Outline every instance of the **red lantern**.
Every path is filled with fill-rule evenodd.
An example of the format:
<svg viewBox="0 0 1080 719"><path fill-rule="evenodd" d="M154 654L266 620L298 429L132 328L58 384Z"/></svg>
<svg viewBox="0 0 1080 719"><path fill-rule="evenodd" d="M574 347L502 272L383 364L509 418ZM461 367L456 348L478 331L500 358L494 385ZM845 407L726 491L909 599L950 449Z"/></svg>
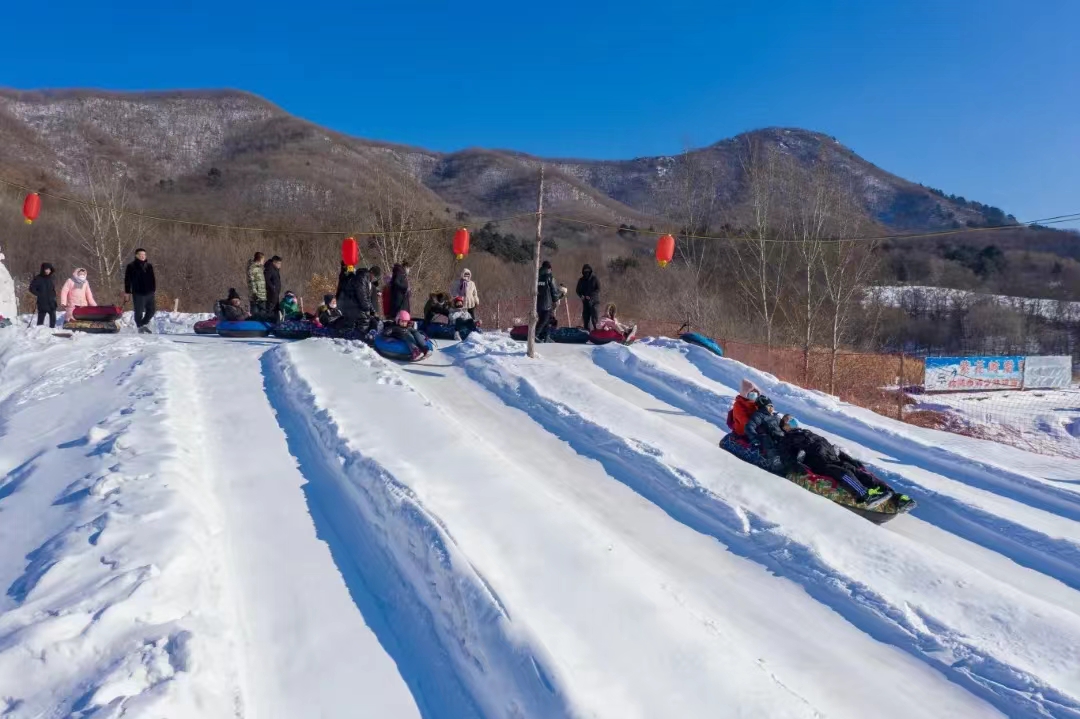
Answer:
<svg viewBox="0 0 1080 719"><path fill-rule="evenodd" d="M469 250L470 236L467 228L462 227L456 231L453 240L453 253L458 261L462 260L468 254Z"/></svg>
<svg viewBox="0 0 1080 719"><path fill-rule="evenodd" d="M656 247L655 256L661 268L665 267L673 259L675 247L675 240L673 236L669 234L665 234L659 238Z"/></svg>
<svg viewBox="0 0 1080 719"><path fill-rule="evenodd" d="M26 196L23 207L23 213L26 224L32 224L38 217L40 213L41 201L38 193L31 193Z"/></svg>
<svg viewBox="0 0 1080 719"><path fill-rule="evenodd" d="M350 271L359 263L360 255L357 241L352 237L348 237L342 242L341 253L341 257L342 261Z"/></svg>

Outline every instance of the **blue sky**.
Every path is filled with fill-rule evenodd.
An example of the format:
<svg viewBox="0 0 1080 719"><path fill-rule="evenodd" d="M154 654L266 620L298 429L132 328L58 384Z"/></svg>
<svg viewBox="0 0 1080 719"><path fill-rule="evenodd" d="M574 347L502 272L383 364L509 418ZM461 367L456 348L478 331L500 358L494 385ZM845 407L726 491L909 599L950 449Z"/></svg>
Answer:
<svg viewBox="0 0 1080 719"><path fill-rule="evenodd" d="M509 148L550 156L617 158L670 153L766 125L798 126L826 132L880 166L901 176L1004 208L1024 220L1080 210L1080 0L926 0L798 0L566 2L330 2L173 2L56 0L48 3L7 3L0 51L0 85L19 88L92 87L115 89L238 88L264 96L292 113L350 134L447 150L476 146Z"/></svg>

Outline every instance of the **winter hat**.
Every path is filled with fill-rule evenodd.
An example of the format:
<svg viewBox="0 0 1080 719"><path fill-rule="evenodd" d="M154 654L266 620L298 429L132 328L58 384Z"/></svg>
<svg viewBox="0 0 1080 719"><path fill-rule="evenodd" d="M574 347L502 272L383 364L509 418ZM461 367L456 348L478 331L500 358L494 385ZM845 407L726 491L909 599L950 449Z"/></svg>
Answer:
<svg viewBox="0 0 1080 719"><path fill-rule="evenodd" d="M400 323L403 322L407 323L412 320L409 311L402 310L397 313L396 317L396 321Z"/></svg>
<svg viewBox="0 0 1080 719"><path fill-rule="evenodd" d="M583 275L590 274L594 271L593 270L591 266L587 264L585 264L582 269L582 273Z"/></svg>
<svg viewBox="0 0 1080 719"><path fill-rule="evenodd" d="M760 396L760 391L753 382L745 378L741 380L740 389L740 394L745 398L750 399L749 394L751 392L757 392Z"/></svg>
<svg viewBox="0 0 1080 719"><path fill-rule="evenodd" d="M240 299L240 295L235 288L229 288L228 292L227 301L230 301L234 299Z"/></svg>
<svg viewBox="0 0 1080 719"><path fill-rule="evenodd" d="M54 272L54 266L50 263L42 263L40 270L40 275L44 275L47 269L50 272Z"/></svg>
<svg viewBox="0 0 1080 719"><path fill-rule="evenodd" d="M771 399L764 395L760 395L757 401L757 406L763 409L770 406L773 406L773 403Z"/></svg>
<svg viewBox="0 0 1080 719"><path fill-rule="evenodd" d="M330 304L335 298L333 294L325 294L323 297L323 304L329 307Z"/></svg>
<svg viewBox="0 0 1080 719"><path fill-rule="evenodd" d="M459 307L463 306L464 302L464 298L460 296L453 297L453 307Z"/></svg>
<svg viewBox="0 0 1080 719"><path fill-rule="evenodd" d="M541 269L544 270L549 270L551 269L551 265L550 261L546 260L542 262Z"/></svg>
<svg viewBox="0 0 1080 719"><path fill-rule="evenodd" d="M470 269L464 268L462 272L462 278L466 278L467 277L471 278L472 274Z"/></svg>

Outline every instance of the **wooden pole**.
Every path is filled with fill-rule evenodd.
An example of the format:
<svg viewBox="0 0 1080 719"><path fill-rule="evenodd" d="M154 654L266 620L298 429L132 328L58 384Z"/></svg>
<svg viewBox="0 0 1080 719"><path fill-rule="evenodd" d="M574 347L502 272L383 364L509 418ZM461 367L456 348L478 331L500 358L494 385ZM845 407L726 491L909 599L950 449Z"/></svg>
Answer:
<svg viewBox="0 0 1080 719"><path fill-rule="evenodd" d="M898 407L898 420L903 420L903 413L905 390L905 355L903 350L900 355L900 369L899 386L897 395Z"/></svg>
<svg viewBox="0 0 1080 719"><path fill-rule="evenodd" d="M538 315L536 308L538 293L538 279L541 261L542 227L544 186L544 166L541 164L538 198L536 241L535 245L532 290L532 302L529 314L529 326L527 346L527 354L529 358L535 358L535 344L536 326Z"/></svg>

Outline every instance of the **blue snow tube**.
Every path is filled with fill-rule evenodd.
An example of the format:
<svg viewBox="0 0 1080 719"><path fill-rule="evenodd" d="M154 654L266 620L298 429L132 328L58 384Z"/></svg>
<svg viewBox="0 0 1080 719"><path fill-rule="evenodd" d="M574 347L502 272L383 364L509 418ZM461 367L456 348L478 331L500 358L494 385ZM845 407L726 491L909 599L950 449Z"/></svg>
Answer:
<svg viewBox="0 0 1080 719"><path fill-rule="evenodd" d="M269 335L271 328L271 324L265 322L249 320L242 321L222 321L217 324L217 333L223 337L244 338L265 337Z"/></svg>
<svg viewBox="0 0 1080 719"><path fill-rule="evenodd" d="M681 339L686 342L700 346L710 351L719 356L723 357L723 351L719 344L713 339L696 332L689 332L679 335Z"/></svg>
<svg viewBox="0 0 1080 719"><path fill-rule="evenodd" d="M378 334L374 341L374 350L385 358L401 361L413 361L409 345L405 341ZM432 352L435 348L432 341L429 338L426 343L428 352Z"/></svg>
<svg viewBox="0 0 1080 719"><path fill-rule="evenodd" d="M433 322L429 324L420 324L419 329L427 336L434 339L451 340L455 339L455 333L456 329L454 325L449 324Z"/></svg>

